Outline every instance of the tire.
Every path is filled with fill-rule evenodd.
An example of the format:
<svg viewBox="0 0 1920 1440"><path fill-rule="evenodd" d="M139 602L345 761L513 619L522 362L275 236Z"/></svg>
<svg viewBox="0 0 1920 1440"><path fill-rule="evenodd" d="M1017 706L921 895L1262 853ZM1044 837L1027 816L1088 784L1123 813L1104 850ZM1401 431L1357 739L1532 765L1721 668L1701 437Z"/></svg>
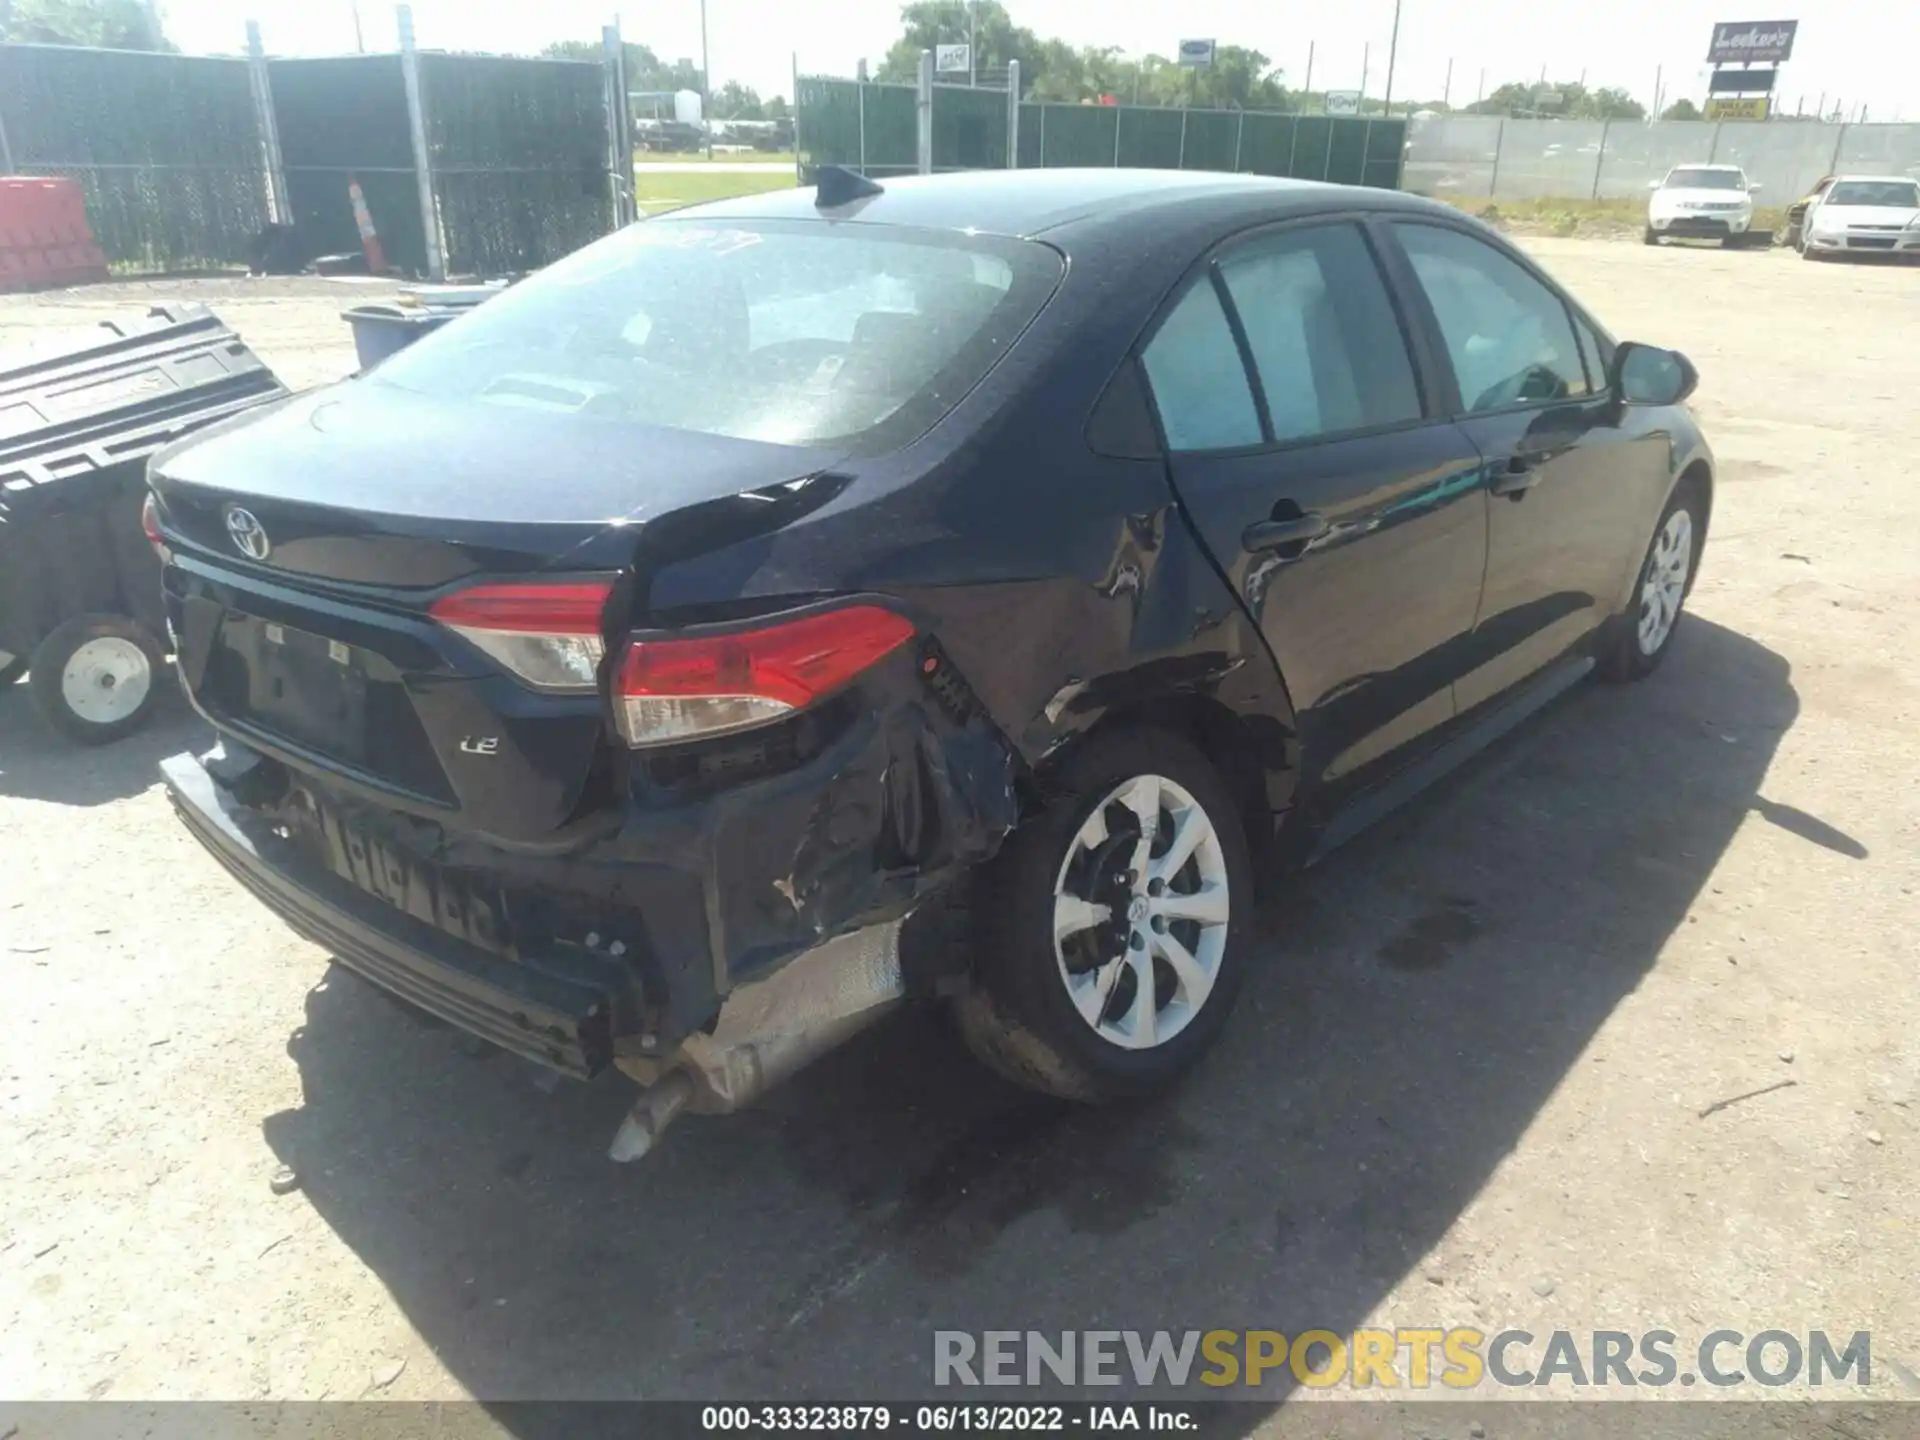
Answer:
<svg viewBox="0 0 1920 1440"><path fill-rule="evenodd" d="M69 739L87 746L113 742L141 727L150 718L157 701L165 660L160 642L148 629L125 616L97 614L70 618L45 637L31 658L30 687L37 707L51 726Z"/></svg>
<svg viewBox="0 0 1920 1440"><path fill-rule="evenodd" d="M1047 807L1018 829L978 876L973 988L955 1003L960 1030L977 1057L1014 1083L1066 1098L1093 1103L1148 1095L1171 1084L1212 1046L1224 1028L1242 978L1245 937L1253 914L1252 869L1240 807L1212 764L1187 741L1167 731L1138 728L1095 737L1064 761L1050 781ZM1128 811L1151 803L1158 822L1148 855L1149 874L1177 843L1189 845L1189 856L1171 876L1135 886L1119 882L1135 865L1140 828ZM1204 912L1204 919L1158 913L1167 898L1215 896L1222 886L1224 898L1179 907ZM1183 998L1201 980L1210 980L1196 1008ZM1154 985L1150 1001L1142 1001L1142 959ZM1107 904L1106 918L1096 919L1088 904ZM1204 830L1187 832L1196 810Z"/></svg>
<svg viewBox="0 0 1920 1440"><path fill-rule="evenodd" d="M1648 246L1656 246L1660 243L1658 233L1649 225L1644 231L1643 243Z"/></svg>
<svg viewBox="0 0 1920 1440"><path fill-rule="evenodd" d="M1801 259L1811 262L1818 262L1823 258L1820 253L1803 239L1800 249Z"/></svg>
<svg viewBox="0 0 1920 1440"><path fill-rule="evenodd" d="M1687 479L1679 485L1663 511L1636 578L1627 608L1617 617L1598 659L1601 678L1618 683L1640 680L1655 671L1669 649L1683 613L1684 602L1696 574L1705 531L1702 492L1696 483ZM1684 530L1686 550L1682 561L1670 560L1675 530ZM1648 608L1655 605L1665 612L1664 622ZM1676 523L1684 515L1684 526Z"/></svg>

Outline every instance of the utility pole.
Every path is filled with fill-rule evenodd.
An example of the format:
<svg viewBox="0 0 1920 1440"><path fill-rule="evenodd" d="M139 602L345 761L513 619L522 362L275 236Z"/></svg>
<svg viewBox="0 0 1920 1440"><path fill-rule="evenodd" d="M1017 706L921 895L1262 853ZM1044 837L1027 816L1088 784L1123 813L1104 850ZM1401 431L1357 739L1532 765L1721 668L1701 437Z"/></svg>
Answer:
<svg viewBox="0 0 1920 1440"><path fill-rule="evenodd" d="M976 42L977 10L978 0L969 0L968 15L969 89L976 86L977 61Z"/></svg>
<svg viewBox="0 0 1920 1440"><path fill-rule="evenodd" d="M1450 109L1451 76L1454 64L1454 60L1450 57L1448 61L1445 80L1443 87L1443 107Z"/></svg>
<svg viewBox="0 0 1920 1440"><path fill-rule="evenodd" d="M1310 40L1304 82L1302 89L1304 94L1310 94L1315 54L1315 42Z"/></svg>
<svg viewBox="0 0 1920 1440"><path fill-rule="evenodd" d="M1359 91L1359 108L1356 113L1364 112L1364 100L1370 62L1370 44L1363 47L1363 60Z"/></svg>
<svg viewBox="0 0 1920 1440"><path fill-rule="evenodd" d="M1476 104L1484 101L1485 95L1485 87L1486 69L1482 67L1479 74L1479 81L1476 96Z"/></svg>
<svg viewBox="0 0 1920 1440"><path fill-rule="evenodd" d="M700 0L701 38L701 90L702 102L701 111L706 144L706 159L710 164L713 159L711 100L712 91L708 45L707 13L706 0Z"/></svg>
<svg viewBox="0 0 1920 1440"><path fill-rule="evenodd" d="M1397 42L1401 16L1401 0L1395 0L1393 24L1390 39L1389 57L1383 104L1383 115L1390 116L1394 76L1397 57Z"/></svg>
<svg viewBox="0 0 1920 1440"><path fill-rule="evenodd" d="M1663 66L1657 66L1655 84L1653 94L1653 106L1650 119L1658 120L1662 114Z"/></svg>
<svg viewBox="0 0 1920 1440"><path fill-rule="evenodd" d="M356 46L356 53L364 54L364 42L358 0L353 0L352 7L352 16L354 27Z"/></svg>

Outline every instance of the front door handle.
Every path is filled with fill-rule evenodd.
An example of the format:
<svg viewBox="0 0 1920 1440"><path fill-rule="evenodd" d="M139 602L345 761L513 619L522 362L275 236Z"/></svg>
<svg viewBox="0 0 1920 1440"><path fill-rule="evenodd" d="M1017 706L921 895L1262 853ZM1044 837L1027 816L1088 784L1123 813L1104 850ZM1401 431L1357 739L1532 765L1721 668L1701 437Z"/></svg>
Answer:
<svg viewBox="0 0 1920 1440"><path fill-rule="evenodd" d="M1531 457L1515 454L1497 466L1490 489L1493 495L1519 499L1543 478L1540 468Z"/></svg>
<svg viewBox="0 0 1920 1440"><path fill-rule="evenodd" d="M1258 553L1297 544L1304 544L1323 537L1331 530L1331 523L1319 512L1307 512L1297 517L1256 522L1245 529L1242 539L1243 547L1248 553Z"/></svg>

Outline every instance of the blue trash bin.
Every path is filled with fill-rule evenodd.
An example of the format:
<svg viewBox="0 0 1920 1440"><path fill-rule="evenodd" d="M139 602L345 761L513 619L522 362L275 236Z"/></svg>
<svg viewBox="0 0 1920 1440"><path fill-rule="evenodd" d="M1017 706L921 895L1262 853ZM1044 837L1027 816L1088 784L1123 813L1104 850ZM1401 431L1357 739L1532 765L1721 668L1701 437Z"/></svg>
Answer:
<svg viewBox="0 0 1920 1440"><path fill-rule="evenodd" d="M423 335L453 319L461 311L405 307L390 303L375 302L353 307L341 313L351 326L359 369L365 371L391 355L405 348Z"/></svg>

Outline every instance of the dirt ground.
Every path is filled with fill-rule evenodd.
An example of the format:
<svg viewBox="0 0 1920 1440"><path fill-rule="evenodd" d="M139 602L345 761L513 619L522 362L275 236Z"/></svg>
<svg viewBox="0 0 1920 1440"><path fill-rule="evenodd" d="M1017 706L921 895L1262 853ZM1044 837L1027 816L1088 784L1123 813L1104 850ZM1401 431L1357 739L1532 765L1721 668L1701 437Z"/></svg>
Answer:
<svg viewBox="0 0 1920 1440"><path fill-rule="evenodd" d="M177 701L150 732L98 754L63 747L38 724L22 686L0 699L0 1397L21 1398L916 1397L929 1387L934 1329L1438 1326L1675 1329L1684 1347L1711 1329L1873 1332L1873 1397L1920 1394L1920 990L1915 971L1920 855L1920 695L1911 648L1920 627L1920 270L1803 263L1793 255L1546 240L1525 242L1622 336L1682 347L1705 376L1697 405L1721 464L1716 515L1691 613L1662 672L1632 689L1581 688L1445 786L1270 897L1256 964L1222 1048L1177 1094L1144 1109L1089 1113L1030 1100L976 1070L934 1014L905 1014L832 1057L746 1115L681 1122L658 1155L631 1169L602 1158L632 1087L538 1083L532 1069L393 1004L274 922L172 820L153 767L205 735ZM281 281L119 286L0 302L0 341L177 293L211 301L291 384L315 384L353 366L342 309L365 287ZM282 1164L301 1187L270 1193Z"/></svg>

